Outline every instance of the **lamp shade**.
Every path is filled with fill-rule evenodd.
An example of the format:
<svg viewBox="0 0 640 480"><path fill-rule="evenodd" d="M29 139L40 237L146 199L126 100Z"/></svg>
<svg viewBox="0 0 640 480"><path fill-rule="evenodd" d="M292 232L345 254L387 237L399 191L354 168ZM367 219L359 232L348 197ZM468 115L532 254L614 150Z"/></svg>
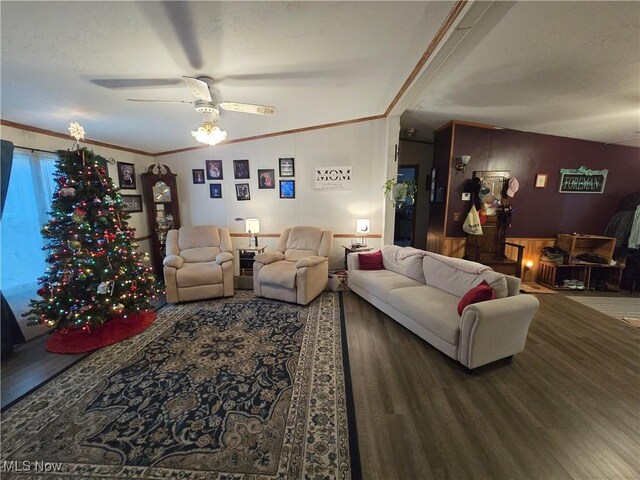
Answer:
<svg viewBox="0 0 640 480"><path fill-rule="evenodd" d="M255 218L248 218L246 219L245 220L245 228L247 233L259 233L260 229L260 224L259 219Z"/></svg>
<svg viewBox="0 0 640 480"><path fill-rule="evenodd" d="M357 219L356 222L356 232L360 234L365 234L369 233L370 229L370 220L368 219Z"/></svg>

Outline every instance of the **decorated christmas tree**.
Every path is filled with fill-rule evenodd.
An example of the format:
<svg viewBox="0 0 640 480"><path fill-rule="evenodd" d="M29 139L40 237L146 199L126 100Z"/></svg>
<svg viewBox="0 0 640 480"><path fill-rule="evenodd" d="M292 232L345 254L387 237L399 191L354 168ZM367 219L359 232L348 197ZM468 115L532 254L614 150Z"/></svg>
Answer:
<svg viewBox="0 0 640 480"><path fill-rule="evenodd" d="M41 299L31 301L31 324L44 324L57 330L82 328L88 330L115 317L123 318L149 308L151 299L157 297L158 289L150 267L145 265L133 242L134 232L126 223L130 217L123 209L121 198L99 157L85 148L72 151L59 151L55 179L57 183L53 198L49 221L42 229L43 236L51 241L44 247L50 266L38 281L40 286L37 292Z"/></svg>

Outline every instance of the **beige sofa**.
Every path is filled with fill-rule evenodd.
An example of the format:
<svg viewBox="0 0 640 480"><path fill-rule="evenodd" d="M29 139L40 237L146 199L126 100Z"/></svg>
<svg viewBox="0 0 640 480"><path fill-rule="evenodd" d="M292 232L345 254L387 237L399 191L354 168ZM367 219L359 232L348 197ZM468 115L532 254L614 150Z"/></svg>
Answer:
<svg viewBox="0 0 640 480"><path fill-rule="evenodd" d="M210 225L182 227L178 230L171 230L167 233L166 242L166 256L163 262L167 302L172 303L205 299L217 297L226 297L234 295L233 263L232 244L228 229Z"/></svg>
<svg viewBox="0 0 640 480"><path fill-rule="evenodd" d="M348 255L348 283L351 290L429 343L447 355L470 369L522 352L524 348L530 323L538 308L540 302L533 296L519 294L520 279L495 272L489 267L473 262L444 256L408 247L386 246L382 249L384 270L359 270L358 253ZM496 299L469 305L458 315L457 308L459 301L469 289L479 284L485 279L496 293Z"/></svg>
<svg viewBox="0 0 640 480"><path fill-rule="evenodd" d="M332 232L309 226L296 226L285 230L280 237L274 251L265 252L254 256L254 293L259 296L305 305L318 296L327 287L328 277L328 262L333 236Z"/></svg>

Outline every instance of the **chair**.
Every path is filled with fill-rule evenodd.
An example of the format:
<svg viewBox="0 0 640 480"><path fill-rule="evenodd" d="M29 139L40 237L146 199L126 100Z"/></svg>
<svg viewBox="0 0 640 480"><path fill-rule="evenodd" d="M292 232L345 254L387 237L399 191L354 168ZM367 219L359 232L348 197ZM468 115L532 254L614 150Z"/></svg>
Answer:
<svg viewBox="0 0 640 480"><path fill-rule="evenodd" d="M167 302L174 303L234 295L233 263L232 244L228 229L209 225L202 226L192 226L169 230L166 237L166 256L163 262Z"/></svg>
<svg viewBox="0 0 640 480"><path fill-rule="evenodd" d="M306 226L296 226L285 230L280 237L274 251L261 253L254 257L254 293L259 296L305 305L319 295L327 287L328 277L328 257L330 253L333 237L333 233L316 227Z"/></svg>

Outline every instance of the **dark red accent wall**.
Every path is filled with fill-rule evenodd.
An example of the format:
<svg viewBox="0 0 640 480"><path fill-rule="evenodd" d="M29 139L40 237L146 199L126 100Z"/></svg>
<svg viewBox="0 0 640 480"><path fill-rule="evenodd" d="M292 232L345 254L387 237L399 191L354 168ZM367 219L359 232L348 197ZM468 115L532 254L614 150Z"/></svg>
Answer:
<svg viewBox="0 0 640 480"><path fill-rule="evenodd" d="M461 227L471 203L460 200L465 182L470 179L476 170L510 170L512 177L518 178L520 189L512 200L514 208L512 226L506 234L510 237L521 237L530 238L553 237L560 233L602 234L623 196L640 189L640 148L603 144L589 141L503 129L489 129L456 124L453 137L453 159L465 154L471 155L471 161L464 173L451 172L451 187L447 195L449 204L446 236L459 237L465 235ZM581 166L596 170L609 169L604 194L559 193L560 168L577 168ZM535 176L539 173L549 174L546 188L534 188ZM453 214L460 212L461 221L453 222ZM444 135L441 140L445 143L450 143ZM436 148L439 142L436 135Z"/></svg>

